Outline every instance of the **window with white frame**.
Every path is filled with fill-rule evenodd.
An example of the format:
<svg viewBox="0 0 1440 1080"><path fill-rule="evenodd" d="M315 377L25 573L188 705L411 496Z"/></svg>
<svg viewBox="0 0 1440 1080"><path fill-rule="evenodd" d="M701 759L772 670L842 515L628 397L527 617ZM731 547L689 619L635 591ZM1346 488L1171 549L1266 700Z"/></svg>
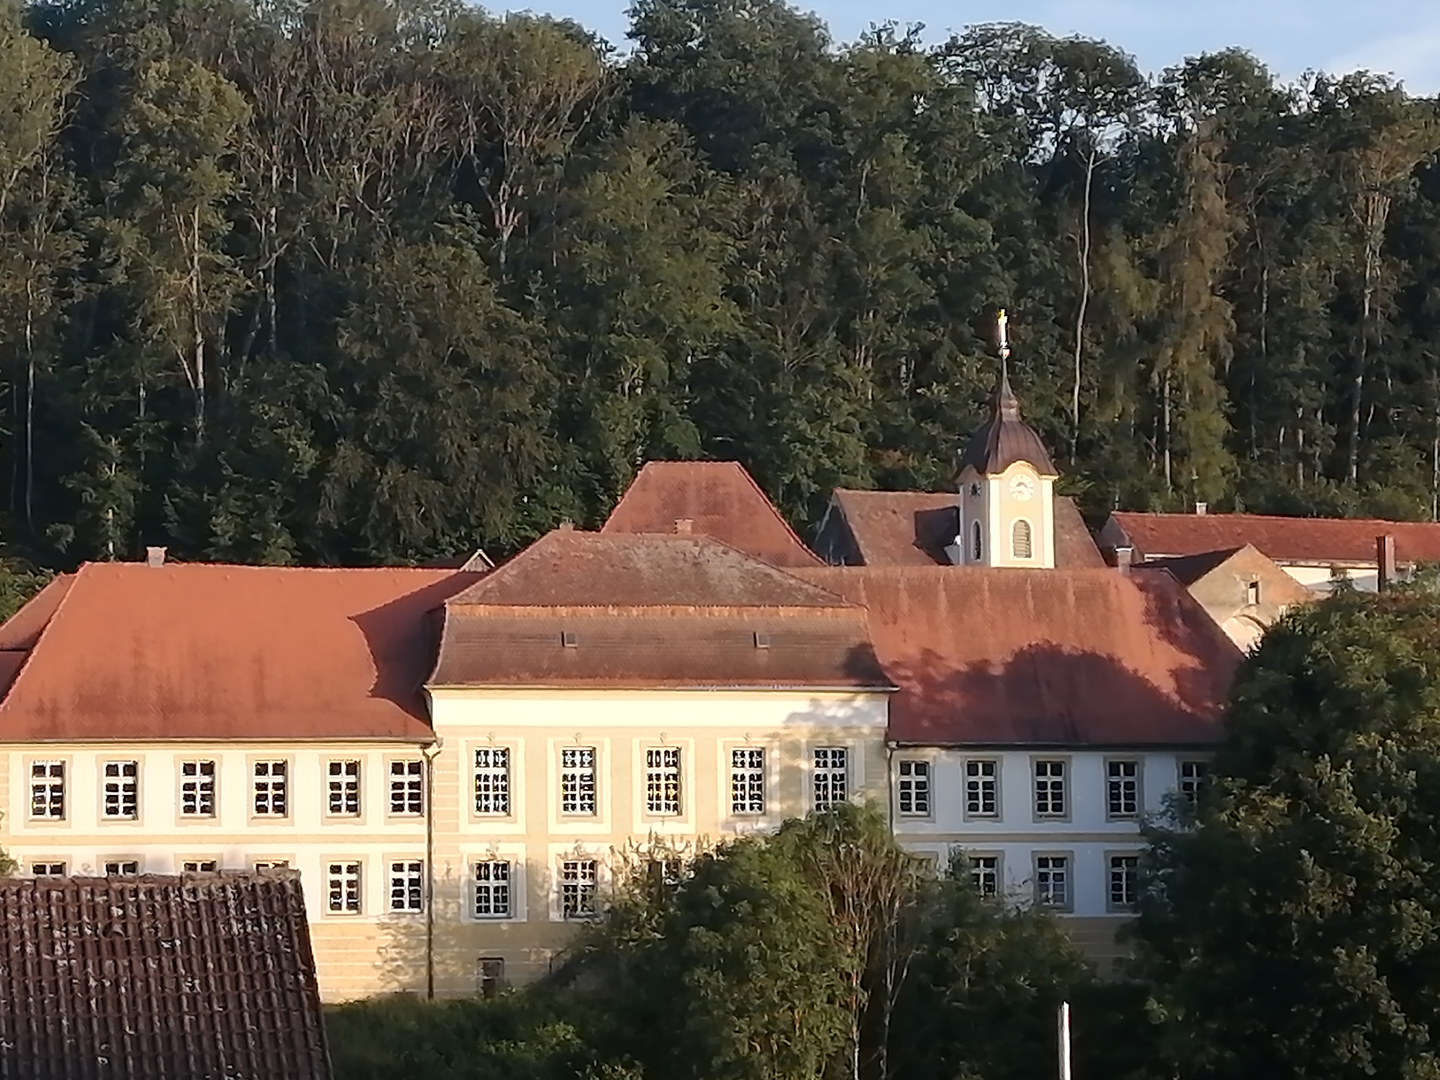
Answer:
<svg viewBox="0 0 1440 1080"><path fill-rule="evenodd" d="M361 763L357 760L332 760L327 763L327 812L333 816L359 816L361 807L360 788Z"/></svg>
<svg viewBox="0 0 1440 1080"><path fill-rule="evenodd" d="M417 913L424 910L425 883L424 862L419 860L391 861L389 869L389 909L393 912Z"/></svg>
<svg viewBox="0 0 1440 1080"><path fill-rule="evenodd" d="M1202 759L1187 759L1179 761L1179 793L1182 799L1191 805L1195 804L1203 792L1208 780L1209 770L1209 762Z"/></svg>
<svg viewBox="0 0 1440 1080"><path fill-rule="evenodd" d="M265 760L253 762L253 811L256 816L285 817L288 812L288 763L284 760Z"/></svg>
<svg viewBox="0 0 1440 1080"><path fill-rule="evenodd" d="M597 810L596 765L596 753L594 748L583 747L561 749L561 813L595 815Z"/></svg>
<svg viewBox="0 0 1440 1080"><path fill-rule="evenodd" d="M259 871L274 869L288 869L290 866L289 860L256 860L251 863L254 870Z"/></svg>
<svg viewBox="0 0 1440 1080"><path fill-rule="evenodd" d="M843 747L821 747L813 749L812 764L812 788L814 809L823 810L848 800L848 749Z"/></svg>
<svg viewBox="0 0 1440 1080"><path fill-rule="evenodd" d="M187 860L182 862L182 872L189 873L209 873L218 871L219 861L215 859L205 860Z"/></svg>
<svg viewBox="0 0 1440 1080"><path fill-rule="evenodd" d="M188 817L214 817L216 809L216 763L212 760L189 760L181 762L181 815Z"/></svg>
<svg viewBox="0 0 1440 1080"><path fill-rule="evenodd" d="M657 815L678 815L680 811L680 752L678 748L648 748L646 752L646 813Z"/></svg>
<svg viewBox="0 0 1440 1080"><path fill-rule="evenodd" d="M597 865L594 859L575 858L561 861L561 915L563 919L579 919L593 917L597 912Z"/></svg>
<svg viewBox="0 0 1440 1080"><path fill-rule="evenodd" d="M1108 904L1111 909L1118 911L1133 909L1137 897L1139 856L1126 854L1108 856Z"/></svg>
<svg viewBox="0 0 1440 1080"><path fill-rule="evenodd" d="M474 750L474 805L476 814L493 815L509 815L511 805L510 752L507 747L487 747Z"/></svg>
<svg viewBox="0 0 1440 1080"><path fill-rule="evenodd" d="M765 811L765 752L763 748L746 747L732 749L730 774L731 812L735 815L763 815Z"/></svg>
<svg viewBox="0 0 1440 1080"><path fill-rule="evenodd" d="M995 854L969 854L968 859L972 882L977 893L983 897L995 897L999 895L1000 885L1000 857Z"/></svg>
<svg viewBox="0 0 1440 1080"><path fill-rule="evenodd" d="M138 761L109 761L102 764L102 816L112 819L135 819L138 815Z"/></svg>
<svg viewBox="0 0 1440 1080"><path fill-rule="evenodd" d="M998 762L993 759L968 759L965 764L965 812L968 817L989 818L999 817L998 782Z"/></svg>
<svg viewBox="0 0 1440 1080"><path fill-rule="evenodd" d="M1036 817L1057 818L1066 816L1068 807L1066 787L1066 762L1062 760L1036 760L1034 764L1034 781L1035 813Z"/></svg>
<svg viewBox="0 0 1440 1080"><path fill-rule="evenodd" d="M32 761L30 773L30 813L32 818L57 820L65 817L65 764L62 760Z"/></svg>
<svg viewBox="0 0 1440 1080"><path fill-rule="evenodd" d="M139 860L114 860L104 862L104 875L109 876L133 876L139 874Z"/></svg>
<svg viewBox="0 0 1440 1080"><path fill-rule="evenodd" d="M389 800L390 813L394 815L419 816L424 812L424 762L419 759L390 761Z"/></svg>
<svg viewBox="0 0 1440 1080"><path fill-rule="evenodd" d="M67 864L62 861L37 861L30 864L30 873L34 876L66 876Z"/></svg>
<svg viewBox="0 0 1440 1080"><path fill-rule="evenodd" d="M333 914L359 914L361 910L361 864L357 862L328 862L326 866L327 884L327 911Z"/></svg>
<svg viewBox="0 0 1440 1080"><path fill-rule="evenodd" d="M898 806L900 815L921 817L930 815L931 793L931 766L928 761L915 759L901 759L898 763Z"/></svg>
<svg viewBox="0 0 1440 1080"><path fill-rule="evenodd" d="M1138 817L1140 803L1139 782L1140 762L1132 760L1112 760L1106 762L1107 778L1107 815L1114 820Z"/></svg>
<svg viewBox="0 0 1440 1080"><path fill-rule="evenodd" d="M1070 860L1068 856L1060 855L1041 855L1035 857L1035 900L1038 906L1060 909L1065 909L1069 907L1071 893L1070 882Z"/></svg>
<svg viewBox="0 0 1440 1080"><path fill-rule="evenodd" d="M511 863L504 860L492 859L478 862L474 866L473 914L476 919L497 919L510 918L513 912Z"/></svg>

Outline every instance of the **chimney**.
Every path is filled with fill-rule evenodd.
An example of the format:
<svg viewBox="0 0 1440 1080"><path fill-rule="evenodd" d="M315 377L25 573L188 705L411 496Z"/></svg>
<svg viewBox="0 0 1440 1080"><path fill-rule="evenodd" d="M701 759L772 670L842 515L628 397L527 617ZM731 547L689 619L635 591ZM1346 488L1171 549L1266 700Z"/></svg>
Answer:
<svg viewBox="0 0 1440 1080"><path fill-rule="evenodd" d="M674 520L674 533L681 535L688 535L692 534L693 528L693 519L685 518L680 518Z"/></svg>
<svg viewBox="0 0 1440 1080"><path fill-rule="evenodd" d="M1376 537L1377 562L1377 591L1382 592L1387 591L1397 578L1397 569L1395 545L1395 539L1393 535L1387 534Z"/></svg>
<svg viewBox="0 0 1440 1080"><path fill-rule="evenodd" d="M166 558L167 548L163 546L150 546L146 548L146 562L149 567L159 567L164 565Z"/></svg>
<svg viewBox="0 0 1440 1080"><path fill-rule="evenodd" d="M575 527L573 522L567 519L560 522L557 528L561 531L574 531Z"/></svg>
<svg viewBox="0 0 1440 1080"><path fill-rule="evenodd" d="M1133 548L1129 546L1119 546L1115 548L1115 554L1116 566L1120 573L1128 575L1131 569L1133 558Z"/></svg>
<svg viewBox="0 0 1440 1080"><path fill-rule="evenodd" d="M1208 502L1195 502L1194 513L1198 516L1203 516L1207 514L1208 508Z"/></svg>

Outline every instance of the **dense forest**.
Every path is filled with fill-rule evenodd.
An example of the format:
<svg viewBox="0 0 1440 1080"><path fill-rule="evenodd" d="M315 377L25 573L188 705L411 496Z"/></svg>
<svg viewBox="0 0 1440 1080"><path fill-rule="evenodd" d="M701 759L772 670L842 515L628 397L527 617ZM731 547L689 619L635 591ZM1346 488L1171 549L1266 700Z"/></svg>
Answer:
<svg viewBox="0 0 1440 1080"><path fill-rule="evenodd" d="M443 0L80 0L22 6L0 0L0 536L41 567L132 556L147 544L168 544L177 557L303 563L401 563L484 548L504 555L562 519L597 522L646 458L741 459L797 526L812 521L832 486L943 487L957 447L979 421L997 369L989 333L997 307L1010 311L1015 385L1086 510L1211 506L1281 512L1433 517L1440 480L1440 130L1435 105L1365 72L1282 85L1246 53L1208 54L1152 76L1116 47L1016 25L978 26L935 46L894 25L842 46L813 18L773 0L636 0L625 54L574 24L487 13Z"/></svg>

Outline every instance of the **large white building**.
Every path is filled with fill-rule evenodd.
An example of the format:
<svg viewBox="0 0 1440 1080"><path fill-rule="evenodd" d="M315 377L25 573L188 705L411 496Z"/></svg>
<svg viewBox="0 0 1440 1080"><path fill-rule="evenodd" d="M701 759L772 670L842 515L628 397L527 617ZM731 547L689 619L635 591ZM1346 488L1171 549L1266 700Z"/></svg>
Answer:
<svg viewBox="0 0 1440 1080"><path fill-rule="evenodd" d="M599 903L616 862L652 852L663 859L847 799L883 806L902 842L941 861L954 846L970 851L981 888L1055 908L1099 960L1115 953L1113 930L1132 899L1140 820L1170 793L1200 784L1238 651L1170 573L1106 568L1078 548L1068 505L1053 496L1054 468L1005 385L987 424L961 457L945 564L829 566L807 550L738 465L664 463L645 467L600 534L560 528L496 570L312 570L189 565L89 565L51 585L0 630L0 732L9 766L0 771L0 843L28 873L149 873L283 863L301 870L323 992L330 1000L400 988L454 995L541 973Z"/></svg>

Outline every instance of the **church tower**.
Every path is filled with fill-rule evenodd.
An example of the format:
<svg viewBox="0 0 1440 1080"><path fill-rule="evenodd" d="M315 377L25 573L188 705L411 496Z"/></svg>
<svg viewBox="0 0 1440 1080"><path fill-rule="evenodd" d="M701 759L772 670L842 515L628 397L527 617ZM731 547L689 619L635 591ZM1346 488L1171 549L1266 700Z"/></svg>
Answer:
<svg viewBox="0 0 1440 1080"><path fill-rule="evenodd" d="M960 498L958 536L949 550L953 563L966 566L1055 568L1054 483L1059 474L1038 435L1022 418L1019 403L1009 383L1007 321L1003 310L998 315L998 339L1001 361L1000 379L992 399L990 415L959 456L955 478Z"/></svg>

